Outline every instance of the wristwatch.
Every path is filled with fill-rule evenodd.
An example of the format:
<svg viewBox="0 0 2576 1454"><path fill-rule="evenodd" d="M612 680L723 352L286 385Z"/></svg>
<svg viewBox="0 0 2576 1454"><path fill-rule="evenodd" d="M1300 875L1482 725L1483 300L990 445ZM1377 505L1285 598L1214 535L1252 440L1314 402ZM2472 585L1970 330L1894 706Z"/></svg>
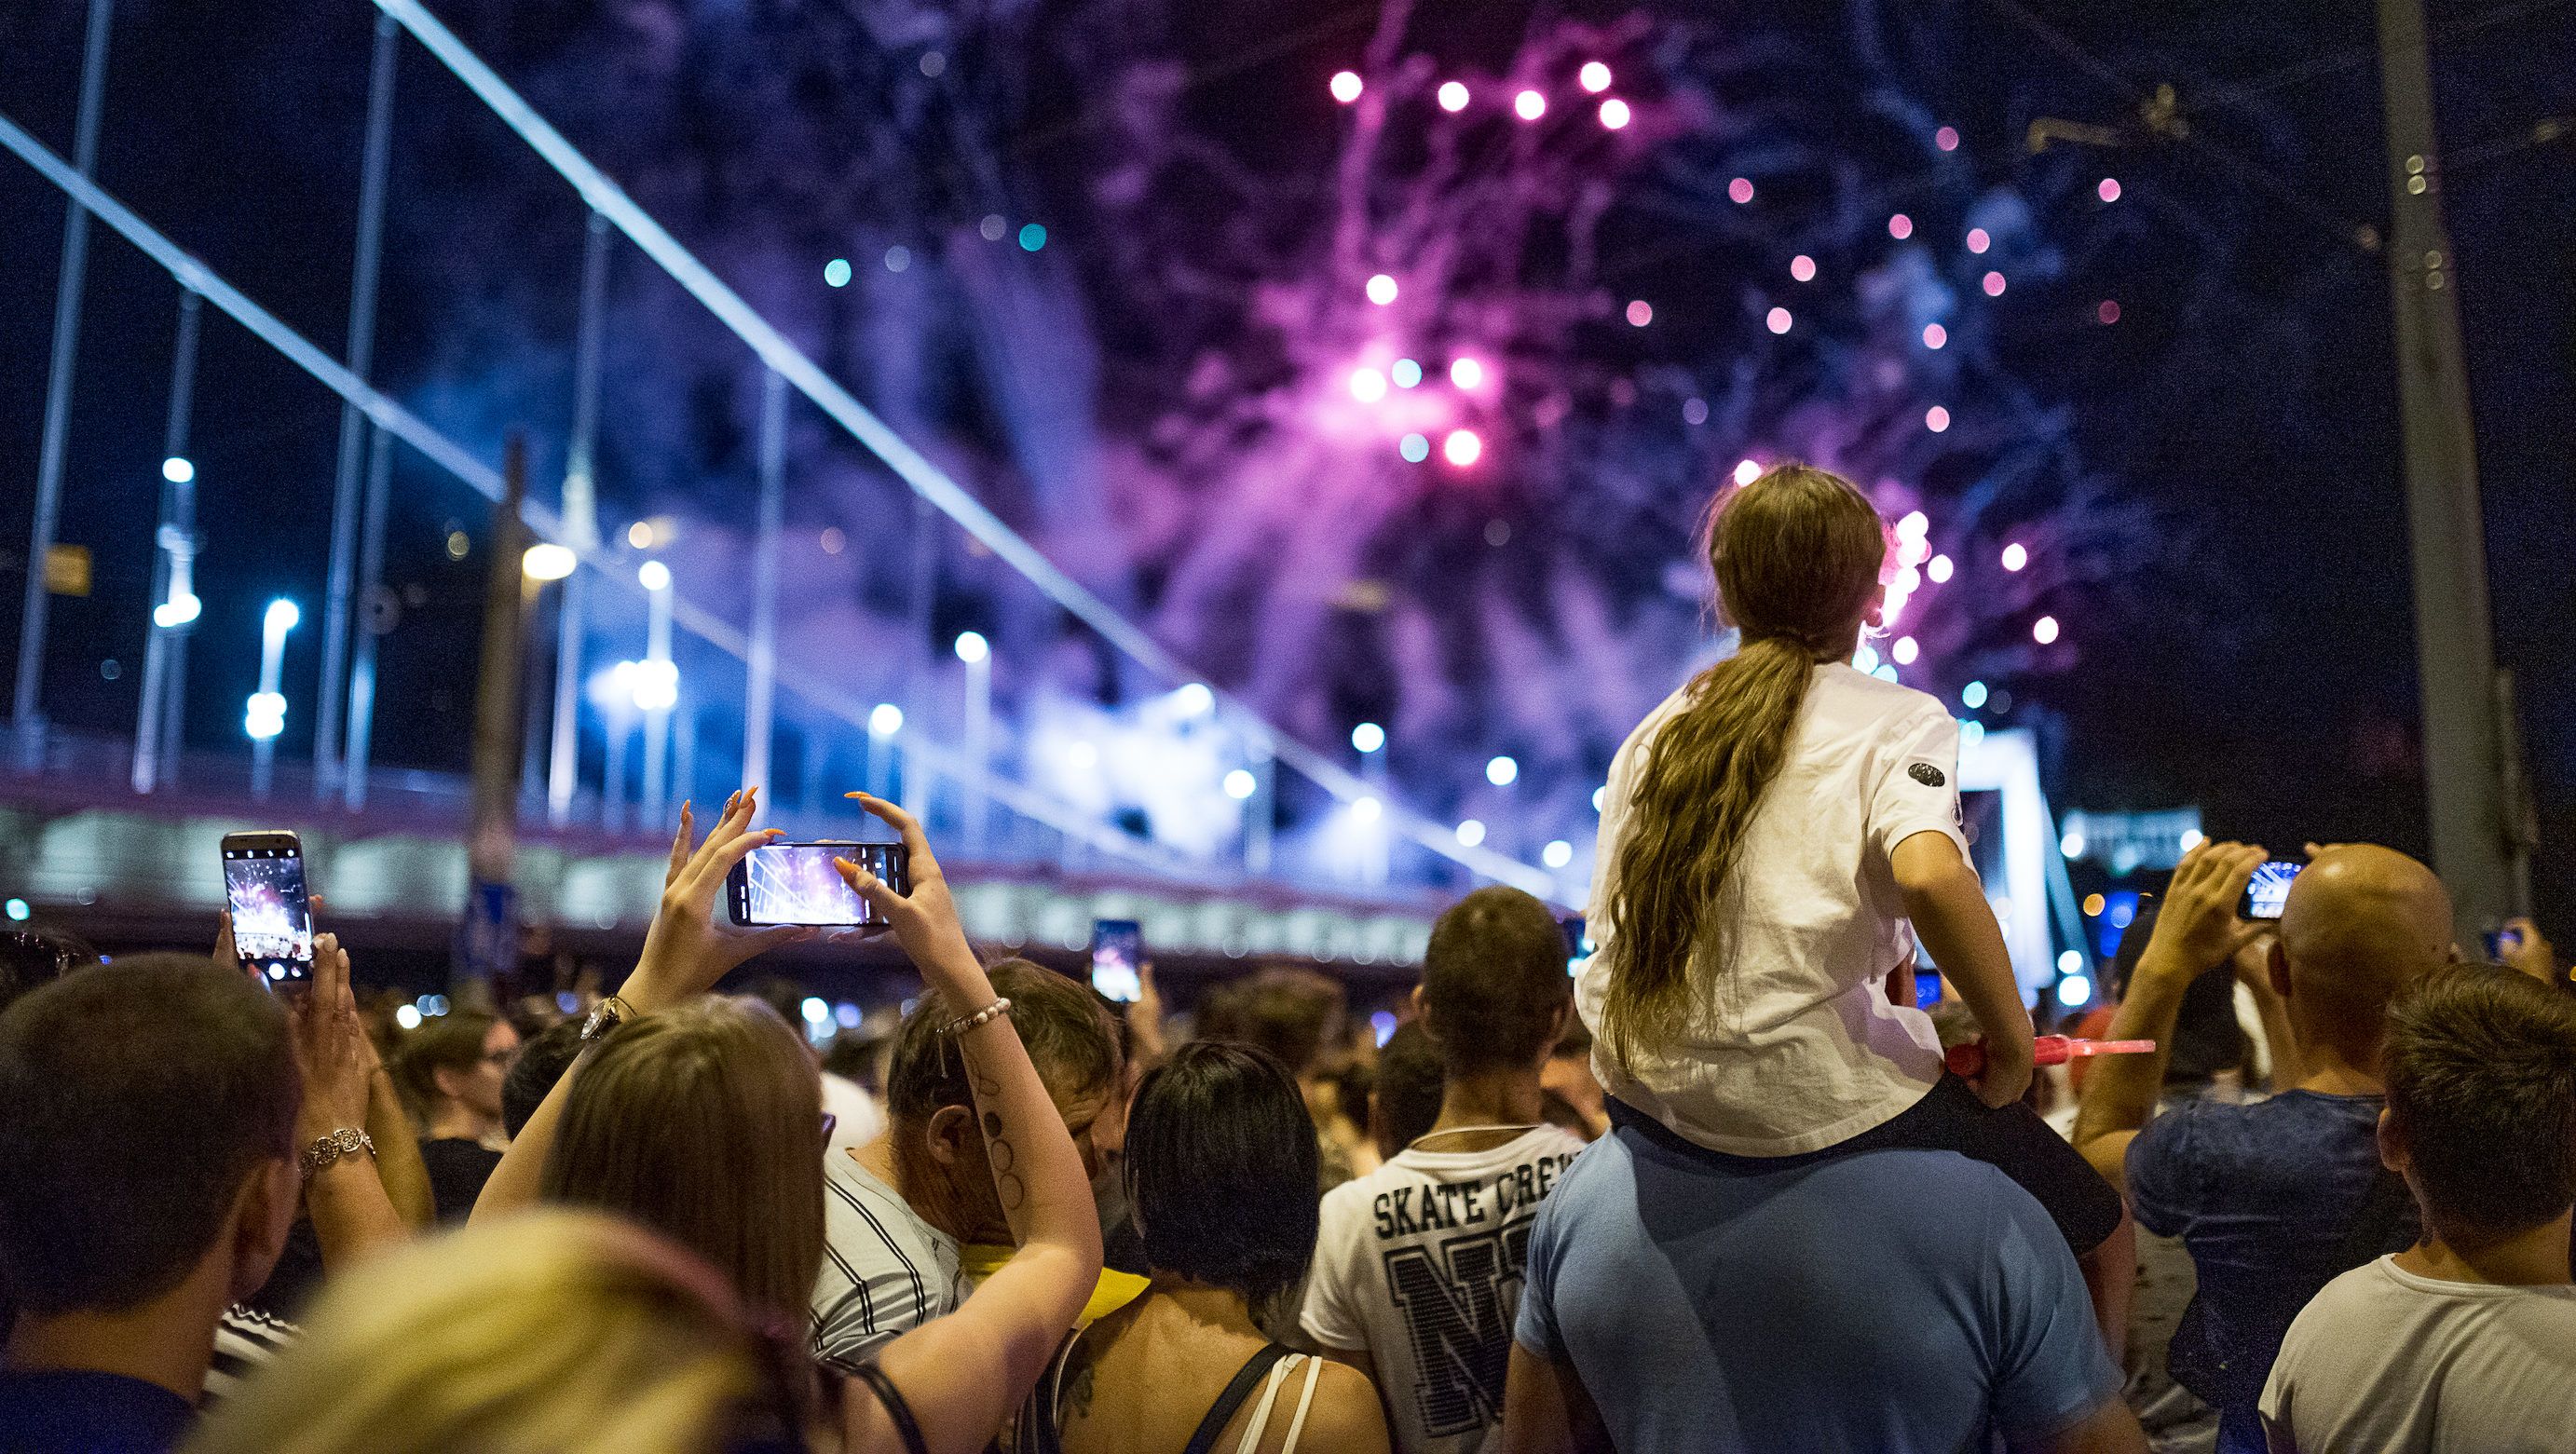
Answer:
<svg viewBox="0 0 2576 1454"><path fill-rule="evenodd" d="M635 1016L634 1007L620 996L612 994L602 999L594 1008L585 1022L579 1038L584 1047L594 1043L626 1019Z"/></svg>
<svg viewBox="0 0 2576 1454"><path fill-rule="evenodd" d="M304 1152L301 1158L304 1172L309 1176L330 1168L344 1158L363 1151L372 1158L376 1152L372 1138L362 1130L344 1127L317 1139Z"/></svg>

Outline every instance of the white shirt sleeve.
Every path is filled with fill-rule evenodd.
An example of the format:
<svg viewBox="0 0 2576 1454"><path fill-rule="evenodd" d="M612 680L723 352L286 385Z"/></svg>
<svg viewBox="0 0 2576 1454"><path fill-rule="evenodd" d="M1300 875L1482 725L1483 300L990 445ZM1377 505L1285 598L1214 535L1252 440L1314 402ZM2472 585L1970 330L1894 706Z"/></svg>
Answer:
<svg viewBox="0 0 2576 1454"><path fill-rule="evenodd" d="M1891 860L1898 845L1916 833L1933 832L1949 837L1966 857L1969 846L1962 827L1957 776L1959 725L1936 703L1926 703L1918 710L1892 721L1881 739L1881 753L1867 811L1867 832L1872 849L1883 861Z"/></svg>
<svg viewBox="0 0 2576 1454"><path fill-rule="evenodd" d="M1366 1217L1369 1209L1359 1198L1345 1193L1366 1190L1358 1183L1350 1183L1327 1194L1321 1205L1318 1237L1299 1322L1303 1331L1323 1348L1339 1350L1368 1349L1367 1329L1353 1305L1350 1262L1365 1250L1359 1246L1370 1230L1353 1219Z"/></svg>

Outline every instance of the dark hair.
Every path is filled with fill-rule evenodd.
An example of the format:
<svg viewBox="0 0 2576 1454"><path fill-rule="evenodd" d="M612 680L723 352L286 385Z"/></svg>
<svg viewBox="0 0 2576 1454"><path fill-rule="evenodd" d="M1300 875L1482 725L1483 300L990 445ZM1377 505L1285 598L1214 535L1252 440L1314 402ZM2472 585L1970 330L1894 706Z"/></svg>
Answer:
<svg viewBox="0 0 2576 1454"><path fill-rule="evenodd" d="M1420 1019L1400 1025L1378 1052L1371 1098L1373 1129L1384 1132L1382 1150L1391 1155L1428 1132L1438 1120L1444 1095L1446 1070L1441 1045Z"/></svg>
<svg viewBox="0 0 2576 1454"><path fill-rule="evenodd" d="M1060 1095L1115 1085L1121 1070L1116 1029L1088 986L1024 959L1007 959L991 965L986 971L996 994L1011 1001L1011 1021L1041 1077L1052 1092ZM941 1028L984 1007L952 1005L934 990L925 992L902 1024L887 1081L886 1099L891 1117L911 1124L925 1121L942 1107L974 1104L963 1059Z"/></svg>
<svg viewBox="0 0 2576 1454"><path fill-rule="evenodd" d="M1442 914L1433 927L1423 963L1422 985L1426 1022L1452 1072L1495 1067L1534 1068L1546 1052L1562 1010L1570 1000L1569 951L1563 930L1543 903L1520 889L1497 885L1476 889Z"/></svg>
<svg viewBox="0 0 2576 1454"><path fill-rule="evenodd" d="M1317 1133L1297 1083L1280 1061L1258 1048L1210 1041L1185 1042L1141 1081L1128 1119L1123 1180L1151 1267L1231 1290L1258 1308L1299 1282L1313 1253L1319 1221Z"/></svg>
<svg viewBox="0 0 2576 1454"><path fill-rule="evenodd" d="M498 1017L482 1011L460 1010L448 1014L428 1017L418 1027L406 1033L399 1044L393 1072L397 1085L411 1102L414 1112L425 1122L443 1095L435 1074L440 1070L471 1072L478 1068L484 1055L484 1045Z"/></svg>
<svg viewBox="0 0 2576 1454"><path fill-rule="evenodd" d="M101 955L83 939L60 931L41 929L20 929L0 932L0 1010L4 1010L19 998L74 971L100 963Z"/></svg>
<svg viewBox="0 0 2576 1454"><path fill-rule="evenodd" d="M2576 1200L2576 1003L2525 975L2500 967L2475 965L2434 973L2393 1006L2384 1074L2388 1106L2412 1162L2416 1184L2434 1221L2502 1232L2517 1231L2563 1215Z"/></svg>
<svg viewBox="0 0 2576 1454"><path fill-rule="evenodd" d="M1201 1014L1201 1038L1229 1041L1262 1049L1300 1076L1316 1070L1346 1007L1346 994L1337 982L1312 970L1280 966L1265 969L1211 997Z"/></svg>
<svg viewBox="0 0 2576 1454"><path fill-rule="evenodd" d="M545 1029L522 1046L505 1079L501 1098L503 1127L515 1139L580 1053L582 1019L565 1019Z"/></svg>
<svg viewBox="0 0 2576 1454"><path fill-rule="evenodd" d="M0 1017L0 1265L21 1311L127 1310L170 1291L204 1255L232 1210L244 1178L265 1159L292 1157L302 1086L281 1007L247 979L198 956L162 952L120 959L113 973L75 973L28 994Z"/></svg>

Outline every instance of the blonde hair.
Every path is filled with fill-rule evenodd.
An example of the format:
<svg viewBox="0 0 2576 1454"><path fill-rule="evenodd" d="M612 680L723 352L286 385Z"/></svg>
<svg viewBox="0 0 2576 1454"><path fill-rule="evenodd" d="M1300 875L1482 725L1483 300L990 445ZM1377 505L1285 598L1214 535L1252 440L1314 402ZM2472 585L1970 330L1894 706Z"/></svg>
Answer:
<svg viewBox="0 0 2576 1454"><path fill-rule="evenodd" d="M426 1240L369 1263L327 1290L297 1343L215 1410L185 1447L187 1454L416 1454L471 1449L481 1454L698 1454L727 1447L767 1407L773 1420L800 1419L766 1362L762 1342L717 1271L650 1233L599 1214L540 1210Z"/></svg>
<svg viewBox="0 0 2576 1454"><path fill-rule="evenodd" d="M823 1256L823 1143L819 1071L798 1037L775 1012L755 999L709 996L624 1025L577 1071L541 1180L540 1197L555 1204L593 1207L627 1216L677 1241L727 1274L743 1300L766 1317L805 1320Z"/></svg>
<svg viewBox="0 0 2576 1454"><path fill-rule="evenodd" d="M1711 975L1731 963L1720 907L1732 885L1745 836L1784 758L1816 664L1849 654L1855 630L1876 594L1887 548L1884 521L1855 487L1827 471L1785 462L1715 501L1706 538L1723 618L1740 630L1739 649L1692 681L1685 706L1654 734L1631 792L1627 830L1616 855L1611 928L1602 951L1610 975L1601 1028L1616 1060L1625 1065L1637 1044L1668 1044L1682 1035Z"/></svg>

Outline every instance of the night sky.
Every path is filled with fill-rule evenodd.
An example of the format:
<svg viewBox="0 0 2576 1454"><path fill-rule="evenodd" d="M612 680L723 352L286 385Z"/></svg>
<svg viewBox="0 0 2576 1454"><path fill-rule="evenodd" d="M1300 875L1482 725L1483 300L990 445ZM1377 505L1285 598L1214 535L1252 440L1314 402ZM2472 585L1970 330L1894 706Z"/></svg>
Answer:
<svg viewBox="0 0 2576 1454"><path fill-rule="evenodd" d="M2375 839L2421 853L2426 839L2385 264L2349 237L2388 212L2369 7L2266 1L2135 6L1967 0L1906 8L1898 68L1995 183L2054 165L2120 178L2122 225L2073 245L2056 288L2070 308L2117 298L2118 326L2014 337L1998 355L2048 405L2070 410L2080 462L2152 508L2159 524L2064 610L2073 664L2015 684L2027 722L2043 728L2055 805L2099 810L2200 804L2211 831L2293 851L2302 840ZM2566 461L2576 377L2576 139L2530 144L2534 123L2576 115L2576 5L2434 3L2436 81L2489 533L2498 657L2519 676L2525 746L2545 816L2536 873L2547 928L2575 936L2576 654L2563 646L2576 537ZM127 5L116 34L100 173L103 183L290 322L336 351L343 333L370 6L243 7L191 0ZM578 214L415 48L406 55L379 354L387 383L444 429L477 443L506 427L454 385L484 367L565 396L559 355L528 356L506 321L568 334L579 255ZM92 732L132 729L174 293L164 275L102 229L95 231L62 538L98 552L94 594L57 603L45 695L56 720ZM191 451L207 484L204 642L250 642L271 593L318 594L338 404L210 309ZM482 502L413 459L398 470L387 574L404 607L383 648L387 678L408 683L379 717L380 762L461 767L486 522ZM1322 161L1323 77L1357 59L1374 7L1220 0L1153 10L1191 73L1188 116L1238 155L1281 174ZM13 649L63 212L52 191L13 159L0 160L0 549L7 652ZM655 137L619 133L616 94L637 72L592 59L634 42L641 16L783 7L493 3L435 8L612 171ZM68 152L82 5L38 0L0 12L0 110ZM1101 107L1050 64L1028 64L1008 151L1033 202L1100 167ZM1651 217L1610 229L1633 262L1618 284L1658 296L1659 349L1712 348L1725 283L1706 254L1658 246ZM1448 64L1500 66L1531 19L1524 4L1430 6L1409 40ZM855 161L841 179L927 214L968 206L973 189L936 156ZM1846 7L1717 7L1752 42L1834 51L1852 43ZM254 661L200 645L190 735L206 746L235 731ZM688 144L759 175L765 128L714 101L655 110L697 120ZM2022 134L2041 115L2127 129L2125 145L2081 159L2029 157ZM2196 144L2149 140L2127 123L2158 82L2178 88ZM680 482L604 483L608 522L667 505ZM814 289L831 241L773 225L757 245L813 264L794 286ZM665 218L692 244L734 237L738 216L716 206ZM694 79L714 96L759 57L730 53ZM1050 240L1088 268L1101 241L1064 226ZM932 403L970 437L982 402ZM1577 4L1566 12L1607 25L1631 7ZM722 400L707 403L701 433L731 430ZM1030 33L1078 50L1070 21ZM511 284L476 277L490 259L507 258ZM312 724L300 713L284 744L296 756ZM522 417L543 438L561 433L561 417ZM455 528L474 541L462 562L445 549Z"/></svg>

